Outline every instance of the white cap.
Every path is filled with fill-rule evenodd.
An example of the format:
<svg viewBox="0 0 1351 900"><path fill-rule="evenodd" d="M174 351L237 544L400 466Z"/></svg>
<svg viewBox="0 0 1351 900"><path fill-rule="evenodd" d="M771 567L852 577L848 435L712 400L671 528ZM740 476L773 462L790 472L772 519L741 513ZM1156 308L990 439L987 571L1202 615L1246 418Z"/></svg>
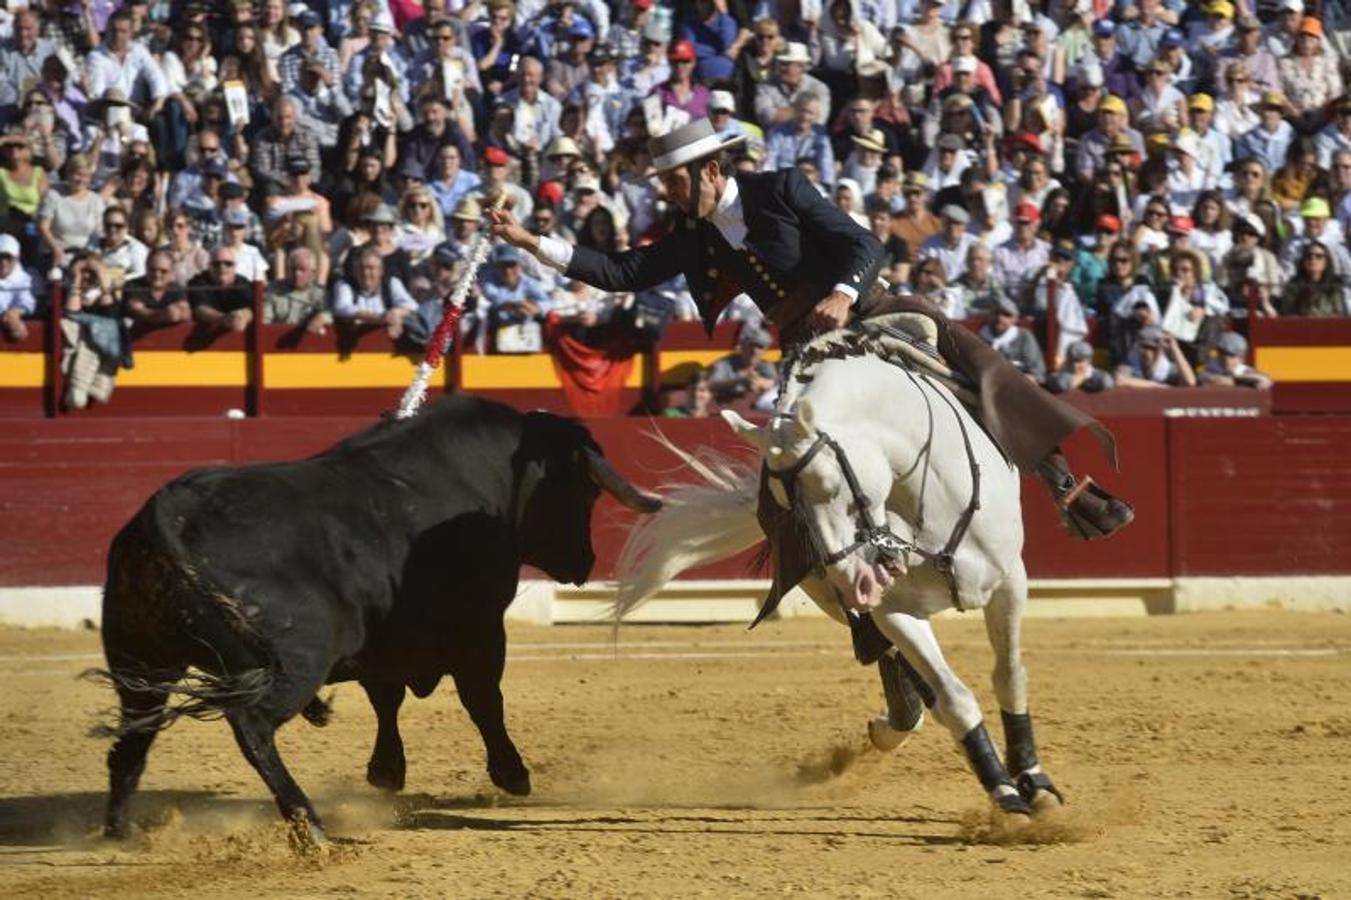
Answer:
<svg viewBox="0 0 1351 900"><path fill-rule="evenodd" d="M735 112L736 106L735 100L731 92L723 90L716 90L711 92L709 107L710 111L724 111Z"/></svg>
<svg viewBox="0 0 1351 900"><path fill-rule="evenodd" d="M310 9L307 4L300 2L291 2L287 7L286 12L288 18L298 18Z"/></svg>
<svg viewBox="0 0 1351 900"><path fill-rule="evenodd" d="M1095 88L1104 86L1105 82L1105 78L1103 70L1100 64L1096 62L1090 61L1081 65L1079 69L1079 75L1081 83L1086 86Z"/></svg>
<svg viewBox="0 0 1351 900"><path fill-rule="evenodd" d="M395 30L393 18L389 13L383 11L376 14L373 18L369 26L370 31L375 32L381 32L393 34Z"/></svg>
<svg viewBox="0 0 1351 900"><path fill-rule="evenodd" d="M783 49L776 57L777 62L792 63L811 64L811 58L806 44L799 42L788 42Z"/></svg>
<svg viewBox="0 0 1351 900"><path fill-rule="evenodd" d="M1291 11L1303 14L1305 9L1303 0L1283 0L1278 8L1283 11Z"/></svg>
<svg viewBox="0 0 1351 900"><path fill-rule="evenodd" d="M1195 159L1199 158L1201 152L1199 139L1195 133L1189 129L1183 129L1174 140L1174 149Z"/></svg>
<svg viewBox="0 0 1351 900"><path fill-rule="evenodd" d="M954 75L962 73L973 74L977 71L978 66L977 59L973 56L960 56L953 59L952 64L952 71Z"/></svg>
<svg viewBox="0 0 1351 900"><path fill-rule="evenodd" d="M1266 228L1264 223L1261 218L1254 213L1250 212L1242 215L1242 221L1249 227L1256 232L1259 237L1265 238L1266 234Z"/></svg>
<svg viewBox="0 0 1351 900"><path fill-rule="evenodd" d="M19 243L16 238L11 235L7 234L0 234L0 256L6 255L19 258L21 254Z"/></svg>

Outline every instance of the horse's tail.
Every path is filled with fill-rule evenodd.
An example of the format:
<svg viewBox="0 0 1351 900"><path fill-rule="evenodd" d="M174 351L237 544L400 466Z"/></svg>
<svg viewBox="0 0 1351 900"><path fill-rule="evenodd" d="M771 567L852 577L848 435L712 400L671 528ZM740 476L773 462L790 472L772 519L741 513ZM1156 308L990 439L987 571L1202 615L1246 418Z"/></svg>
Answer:
<svg viewBox="0 0 1351 900"><path fill-rule="evenodd" d="M618 587L611 611L616 623L683 571L723 560L756 545L765 539L756 517L759 487L759 466L707 447L699 447L692 453L676 446L661 433L653 436L700 478L698 482L666 485L661 491L663 506L658 513L640 518L625 543L618 562Z"/></svg>

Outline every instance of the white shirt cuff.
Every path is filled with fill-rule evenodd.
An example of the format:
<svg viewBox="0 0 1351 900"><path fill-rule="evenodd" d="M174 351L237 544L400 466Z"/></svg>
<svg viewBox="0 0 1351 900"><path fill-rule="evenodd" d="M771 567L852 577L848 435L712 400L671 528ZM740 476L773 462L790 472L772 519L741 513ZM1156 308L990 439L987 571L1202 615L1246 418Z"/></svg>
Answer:
<svg viewBox="0 0 1351 900"><path fill-rule="evenodd" d="M538 240L539 245L535 255L538 259L561 272L566 272L573 255L574 248L572 244L566 241L548 236L540 236Z"/></svg>
<svg viewBox="0 0 1351 900"><path fill-rule="evenodd" d="M834 291L841 293L847 296L852 304L857 300L859 290L846 284L838 283L833 288Z"/></svg>

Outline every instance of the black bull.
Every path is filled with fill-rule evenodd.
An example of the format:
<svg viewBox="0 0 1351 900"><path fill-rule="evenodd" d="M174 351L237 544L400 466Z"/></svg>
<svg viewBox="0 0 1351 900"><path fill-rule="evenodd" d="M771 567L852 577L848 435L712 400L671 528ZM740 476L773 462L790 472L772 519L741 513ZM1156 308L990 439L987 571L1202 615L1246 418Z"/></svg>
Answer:
<svg viewBox="0 0 1351 900"><path fill-rule="evenodd" d="M298 713L321 725L328 709L316 695L325 682L360 681L377 713L378 733L367 773L373 785L398 789L404 782L405 761L396 718L406 687L425 697L446 673L453 677L462 703L482 735L492 782L512 793L529 793L529 774L505 728L500 683L505 658L504 612L516 594L519 568L528 563L561 582L583 583L594 565L589 517L602 488L632 508L651 512L660 503L631 486L608 466L584 426L544 413L525 414L478 398L442 399L411 420L384 422L306 461L191 471L160 489L112 542L104 600L102 632L108 672L121 700L116 742L108 756L110 792L105 831L114 836L126 833L128 807L156 732L181 716L227 718L242 752L271 790L283 815L318 832L318 816L278 756L274 731Z"/></svg>

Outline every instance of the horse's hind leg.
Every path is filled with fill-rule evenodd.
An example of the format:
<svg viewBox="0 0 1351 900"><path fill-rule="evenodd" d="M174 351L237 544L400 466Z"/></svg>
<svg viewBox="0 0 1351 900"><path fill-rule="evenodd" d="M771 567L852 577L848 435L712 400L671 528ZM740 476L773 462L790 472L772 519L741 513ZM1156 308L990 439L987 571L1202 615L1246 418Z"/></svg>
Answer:
<svg viewBox="0 0 1351 900"><path fill-rule="evenodd" d="M128 804L138 785L145 768L147 754L158 732L168 694L167 690L134 690L120 685L117 689L120 703L122 728L127 729L117 739L107 756L107 765L109 773L109 794L104 826L104 836L112 838L125 838L128 833ZM166 683L171 683L181 677L181 672L168 676Z"/></svg>
<svg viewBox="0 0 1351 900"><path fill-rule="evenodd" d="M889 612L879 618L878 623L922 679L934 692L932 711L938 722L947 728L963 749L972 768L993 802L1006 812L1028 814L1030 809L1020 796L1000 759L984 724L979 707L970 689L960 681L945 660L929 622L903 613Z"/></svg>
<svg viewBox="0 0 1351 900"><path fill-rule="evenodd" d="M994 690L1000 706L1006 745L1007 768L1013 774L1019 794L1038 812L1057 807L1063 803L1063 797L1040 766L1036 750L1031 717L1028 708L1026 671L1021 660L1020 627L1026 600L1026 576L1020 573L995 592L984 611L987 634L994 652L995 662L992 678Z"/></svg>

